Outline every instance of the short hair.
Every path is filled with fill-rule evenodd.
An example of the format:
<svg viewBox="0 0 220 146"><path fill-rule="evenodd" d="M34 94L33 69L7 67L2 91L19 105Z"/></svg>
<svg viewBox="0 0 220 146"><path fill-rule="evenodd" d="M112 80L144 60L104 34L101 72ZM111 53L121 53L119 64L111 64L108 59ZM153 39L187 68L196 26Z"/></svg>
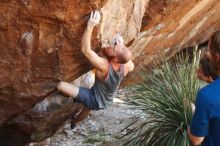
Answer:
<svg viewBox="0 0 220 146"><path fill-rule="evenodd" d="M209 40L209 46L210 52L211 54L216 53L220 54L220 30L219 30L215 32L211 35L211 36Z"/></svg>
<svg viewBox="0 0 220 146"><path fill-rule="evenodd" d="M218 76L214 67L210 59L210 56L208 54L204 54L201 59L200 58L199 65L200 65L203 72L205 76L209 76L210 77L214 80L217 79Z"/></svg>

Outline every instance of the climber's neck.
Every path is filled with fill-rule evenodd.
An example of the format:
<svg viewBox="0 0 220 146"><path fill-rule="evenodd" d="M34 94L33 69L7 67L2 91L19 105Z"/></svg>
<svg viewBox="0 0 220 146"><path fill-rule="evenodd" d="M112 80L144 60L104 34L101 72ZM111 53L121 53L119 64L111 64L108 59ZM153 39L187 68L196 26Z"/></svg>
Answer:
<svg viewBox="0 0 220 146"><path fill-rule="evenodd" d="M109 65L110 63L115 71L119 71L120 67L121 64L114 61L109 61Z"/></svg>

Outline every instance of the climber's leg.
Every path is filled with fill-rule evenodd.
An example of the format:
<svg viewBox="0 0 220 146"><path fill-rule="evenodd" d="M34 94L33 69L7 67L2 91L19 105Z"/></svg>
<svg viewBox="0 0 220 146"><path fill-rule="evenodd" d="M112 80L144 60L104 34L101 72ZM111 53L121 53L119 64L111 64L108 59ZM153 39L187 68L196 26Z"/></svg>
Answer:
<svg viewBox="0 0 220 146"><path fill-rule="evenodd" d="M78 117L73 117L73 119L71 119L71 128L73 129L77 123L78 123L85 119L89 114L91 110L89 108L85 107L84 107L81 112L76 116Z"/></svg>
<svg viewBox="0 0 220 146"><path fill-rule="evenodd" d="M92 110L99 110L99 106L98 103L95 98L93 94L93 91L89 89L81 87L78 87L69 83L65 82L60 82L57 87L57 89L65 94L69 95L70 96L75 98L73 99L81 103L87 107L88 108Z"/></svg>
<svg viewBox="0 0 220 146"><path fill-rule="evenodd" d="M58 83L60 84L57 85L57 89L63 93L68 95L69 96L74 97L74 98L78 95L79 91L79 87L76 86L72 84L65 82L62 81Z"/></svg>

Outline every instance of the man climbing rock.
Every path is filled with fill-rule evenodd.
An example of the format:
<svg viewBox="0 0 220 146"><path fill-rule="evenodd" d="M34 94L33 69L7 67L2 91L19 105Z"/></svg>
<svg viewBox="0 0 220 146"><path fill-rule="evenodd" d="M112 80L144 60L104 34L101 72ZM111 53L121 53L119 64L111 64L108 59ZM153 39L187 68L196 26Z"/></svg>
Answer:
<svg viewBox="0 0 220 146"><path fill-rule="evenodd" d="M114 97L116 96L117 88L118 90L119 85L125 76L134 69L134 65L131 59L132 55L128 48L123 45L123 39L120 35L116 35L113 41L114 41L113 45L109 45L109 47L103 48L102 51L103 54L106 58L101 57L95 52L91 49L91 37L93 29L99 22L101 18L100 13L97 11L91 13L90 18L88 22L84 33L82 37L81 46L81 51L84 55L89 61L96 70L95 75L95 83L91 89L87 89L82 87L78 87L66 82L62 81L58 84L57 89L62 92L72 97L86 106L76 120L71 124L73 125L79 122L87 116L90 110L97 110L104 109L112 105Z"/></svg>

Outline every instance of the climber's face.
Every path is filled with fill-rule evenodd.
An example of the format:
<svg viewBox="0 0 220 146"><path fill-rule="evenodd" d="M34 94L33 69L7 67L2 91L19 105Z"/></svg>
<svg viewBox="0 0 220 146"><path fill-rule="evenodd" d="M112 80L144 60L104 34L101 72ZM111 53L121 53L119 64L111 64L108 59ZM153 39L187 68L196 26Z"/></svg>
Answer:
<svg viewBox="0 0 220 146"><path fill-rule="evenodd" d="M102 49L102 53L109 59L107 60L110 60L114 62L124 64L130 60L132 55L131 54L130 50L126 47L123 45L117 44L119 45L109 47Z"/></svg>
<svg viewBox="0 0 220 146"><path fill-rule="evenodd" d="M110 47L103 48L102 51L103 55L105 55L108 59L112 59L116 57L116 51L114 46L110 46Z"/></svg>

